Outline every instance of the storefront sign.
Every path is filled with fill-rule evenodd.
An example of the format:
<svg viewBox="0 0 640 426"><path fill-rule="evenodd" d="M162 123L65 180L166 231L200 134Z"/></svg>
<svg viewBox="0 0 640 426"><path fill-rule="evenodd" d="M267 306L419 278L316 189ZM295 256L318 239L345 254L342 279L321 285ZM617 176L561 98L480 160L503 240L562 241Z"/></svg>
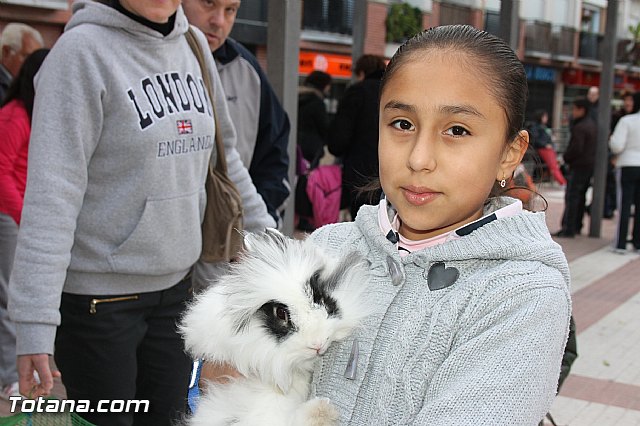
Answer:
<svg viewBox="0 0 640 426"><path fill-rule="evenodd" d="M540 66L525 64L524 66L528 81L543 81L553 83L555 83L556 74L556 70L552 68Z"/></svg>
<svg viewBox="0 0 640 426"><path fill-rule="evenodd" d="M314 70L318 70L326 72L333 77L344 78L351 78L352 74L352 61L351 56L327 53L322 53L306 51L300 51L299 56L299 74L303 75L307 75Z"/></svg>

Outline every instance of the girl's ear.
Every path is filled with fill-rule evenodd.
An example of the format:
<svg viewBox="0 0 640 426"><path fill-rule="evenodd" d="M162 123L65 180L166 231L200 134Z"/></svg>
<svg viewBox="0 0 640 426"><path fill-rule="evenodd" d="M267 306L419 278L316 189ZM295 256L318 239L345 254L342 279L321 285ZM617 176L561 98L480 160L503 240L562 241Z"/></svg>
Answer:
<svg viewBox="0 0 640 426"><path fill-rule="evenodd" d="M511 177L514 171L521 161L529 145L529 133L525 130L521 130L514 139L506 148L503 154L502 160L498 172L497 178L498 182L506 177Z"/></svg>

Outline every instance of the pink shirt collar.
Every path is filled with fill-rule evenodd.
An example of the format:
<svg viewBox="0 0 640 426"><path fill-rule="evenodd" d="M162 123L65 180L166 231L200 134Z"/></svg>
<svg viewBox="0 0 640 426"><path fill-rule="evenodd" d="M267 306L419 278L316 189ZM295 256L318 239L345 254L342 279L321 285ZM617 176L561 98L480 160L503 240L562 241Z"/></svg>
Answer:
<svg viewBox="0 0 640 426"><path fill-rule="evenodd" d="M378 220L380 228L387 239L396 244L401 256L405 256L413 252L457 239L469 234L474 230L496 219L517 215L523 211L522 202L519 200L493 212L485 214L483 217L444 234L418 241L410 240L399 234L398 230L401 223L400 219L395 209L387 201L383 196L378 206Z"/></svg>

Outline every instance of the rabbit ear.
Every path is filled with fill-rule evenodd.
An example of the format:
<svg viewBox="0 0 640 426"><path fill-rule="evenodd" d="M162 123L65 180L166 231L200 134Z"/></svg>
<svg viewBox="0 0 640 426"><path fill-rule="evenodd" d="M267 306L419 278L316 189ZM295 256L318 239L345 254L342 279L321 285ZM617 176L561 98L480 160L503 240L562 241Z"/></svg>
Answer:
<svg viewBox="0 0 640 426"><path fill-rule="evenodd" d="M253 251L258 241L270 241L280 246L285 246L287 237L281 233L277 229L271 228L265 228L265 230L261 232L251 233L245 233L243 241L243 245L246 251Z"/></svg>

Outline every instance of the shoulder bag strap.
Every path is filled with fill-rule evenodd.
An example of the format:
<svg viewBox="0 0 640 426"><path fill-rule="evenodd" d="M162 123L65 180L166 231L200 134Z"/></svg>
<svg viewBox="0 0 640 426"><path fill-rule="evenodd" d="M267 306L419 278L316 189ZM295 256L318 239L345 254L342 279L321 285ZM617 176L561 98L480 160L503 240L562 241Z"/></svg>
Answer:
<svg viewBox="0 0 640 426"><path fill-rule="evenodd" d="M219 122L217 117L213 93L213 87L210 74L207 69L202 49L196 38L195 33L192 27L190 27L185 35L188 43L196 57L200 66L203 79L209 96L215 123L215 140L217 155L216 168L221 171L226 175L227 173L227 166L225 153L220 134L220 129Z"/></svg>

